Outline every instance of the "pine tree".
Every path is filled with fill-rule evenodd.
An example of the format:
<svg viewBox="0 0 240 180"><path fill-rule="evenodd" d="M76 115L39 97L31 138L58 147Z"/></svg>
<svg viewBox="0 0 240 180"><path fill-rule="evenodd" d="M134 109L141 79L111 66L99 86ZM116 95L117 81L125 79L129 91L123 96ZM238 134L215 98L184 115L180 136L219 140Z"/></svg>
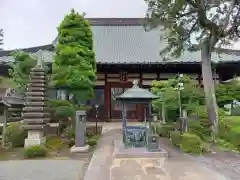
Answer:
<svg viewBox="0 0 240 180"><path fill-rule="evenodd" d="M164 34L168 44L165 48L161 50L161 54L165 57L179 57L185 50L192 51L196 51L201 50L202 68L203 82L209 119L213 125L213 139L218 131L218 116L214 85L212 77L211 58L211 53L216 46L227 45L240 39L240 0L218 0L214 1L198 0L146 0L148 7L148 12L146 18L147 22L145 28L149 30L153 28L160 27L165 32Z"/></svg>
<svg viewBox="0 0 240 180"><path fill-rule="evenodd" d="M54 58L53 69L53 73L52 77L53 83L56 88L65 89L68 93L72 94L76 101L90 99L93 95L93 90L95 85L96 79L96 67L95 54L93 50L93 45L92 32L90 26L88 22L84 17L84 15L81 15L73 10L71 10L70 14L66 15L61 23L58 28L58 42L56 48L56 54Z"/></svg>

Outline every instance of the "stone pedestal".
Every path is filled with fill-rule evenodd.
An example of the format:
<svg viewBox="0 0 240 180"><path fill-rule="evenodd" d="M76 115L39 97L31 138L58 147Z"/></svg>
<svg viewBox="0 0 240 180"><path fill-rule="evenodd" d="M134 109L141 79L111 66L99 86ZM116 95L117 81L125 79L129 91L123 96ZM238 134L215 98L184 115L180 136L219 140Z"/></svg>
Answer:
<svg viewBox="0 0 240 180"><path fill-rule="evenodd" d="M71 147L70 152L73 153L84 152L88 152L88 151L90 147L89 145L81 146L83 147L78 147L74 145L75 146Z"/></svg>
<svg viewBox="0 0 240 180"><path fill-rule="evenodd" d="M45 144L45 142L46 138L44 136L42 131L37 130L33 131L35 130L31 130L29 131L28 132L28 136L25 140L24 148L25 146L25 148L32 147L32 146Z"/></svg>
<svg viewBox="0 0 240 180"><path fill-rule="evenodd" d="M86 111L82 110L78 111L76 111L76 120L75 141L75 145L69 150L72 152L87 152L89 149L89 145L86 144L85 133L86 135Z"/></svg>

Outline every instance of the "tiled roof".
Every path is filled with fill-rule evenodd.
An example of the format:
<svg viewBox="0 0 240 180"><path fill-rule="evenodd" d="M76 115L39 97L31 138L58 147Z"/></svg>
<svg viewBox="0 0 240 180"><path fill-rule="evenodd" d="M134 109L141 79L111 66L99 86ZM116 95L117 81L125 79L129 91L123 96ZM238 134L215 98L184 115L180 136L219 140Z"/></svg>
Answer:
<svg viewBox="0 0 240 180"><path fill-rule="evenodd" d="M96 53L96 57L97 63L106 64L130 64L159 63L163 64L172 63L196 63L201 61L200 52L185 52L179 59L163 60L159 54L160 50L165 47L164 42L160 40L160 30L153 30L149 32L146 32L141 24L142 19L130 18L125 19L111 18L100 19L98 18L89 19L92 29L94 37L94 48ZM212 62L225 62L240 61L240 55L236 51L228 50L218 50L219 53L212 53ZM53 49L53 45L46 45L46 46L30 48L25 50L34 54L41 53L37 50L42 49L43 54L45 61L50 62L52 61L53 53ZM8 62L13 61L13 58L9 57L7 53L3 53L7 51L0 51L0 62Z"/></svg>

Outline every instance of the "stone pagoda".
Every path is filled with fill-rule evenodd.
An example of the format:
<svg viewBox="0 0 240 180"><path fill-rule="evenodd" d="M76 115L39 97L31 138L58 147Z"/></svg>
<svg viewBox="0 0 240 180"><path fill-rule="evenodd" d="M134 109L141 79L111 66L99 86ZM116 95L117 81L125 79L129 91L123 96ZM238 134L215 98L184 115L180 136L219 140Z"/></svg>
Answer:
<svg viewBox="0 0 240 180"><path fill-rule="evenodd" d="M22 113L24 123L23 128L27 130L28 130L28 136L25 140L25 147L30 147L36 145L44 144L45 142L44 131L46 126L50 119L50 114L47 108L46 103L47 99L46 84L46 76L42 63L42 59L38 57L38 61L36 67L31 69L30 76L30 81L28 85L27 84L27 89L25 95L25 106L23 109L23 115Z"/></svg>

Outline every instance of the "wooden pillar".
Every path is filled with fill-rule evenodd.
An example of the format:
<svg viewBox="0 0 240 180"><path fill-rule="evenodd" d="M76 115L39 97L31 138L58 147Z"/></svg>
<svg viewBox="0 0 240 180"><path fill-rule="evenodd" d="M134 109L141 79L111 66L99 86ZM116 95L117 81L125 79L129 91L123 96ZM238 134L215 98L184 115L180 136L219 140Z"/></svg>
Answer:
<svg viewBox="0 0 240 180"><path fill-rule="evenodd" d="M202 77L200 72L198 76L198 82L200 86L202 83L202 79L201 81Z"/></svg>
<svg viewBox="0 0 240 180"><path fill-rule="evenodd" d="M138 121L143 121L143 113L142 113L144 109L142 104L137 104L136 108L137 118ZM139 87L142 87L142 79L143 81L142 77L142 73L140 71L139 78L140 76Z"/></svg>
<svg viewBox="0 0 240 180"><path fill-rule="evenodd" d="M108 84L107 77L107 73L105 73L105 92L104 90L105 94L104 92L105 104L105 121L109 121L110 119L110 109L111 111L110 106L111 105L110 102L111 98L110 91L110 85Z"/></svg>

